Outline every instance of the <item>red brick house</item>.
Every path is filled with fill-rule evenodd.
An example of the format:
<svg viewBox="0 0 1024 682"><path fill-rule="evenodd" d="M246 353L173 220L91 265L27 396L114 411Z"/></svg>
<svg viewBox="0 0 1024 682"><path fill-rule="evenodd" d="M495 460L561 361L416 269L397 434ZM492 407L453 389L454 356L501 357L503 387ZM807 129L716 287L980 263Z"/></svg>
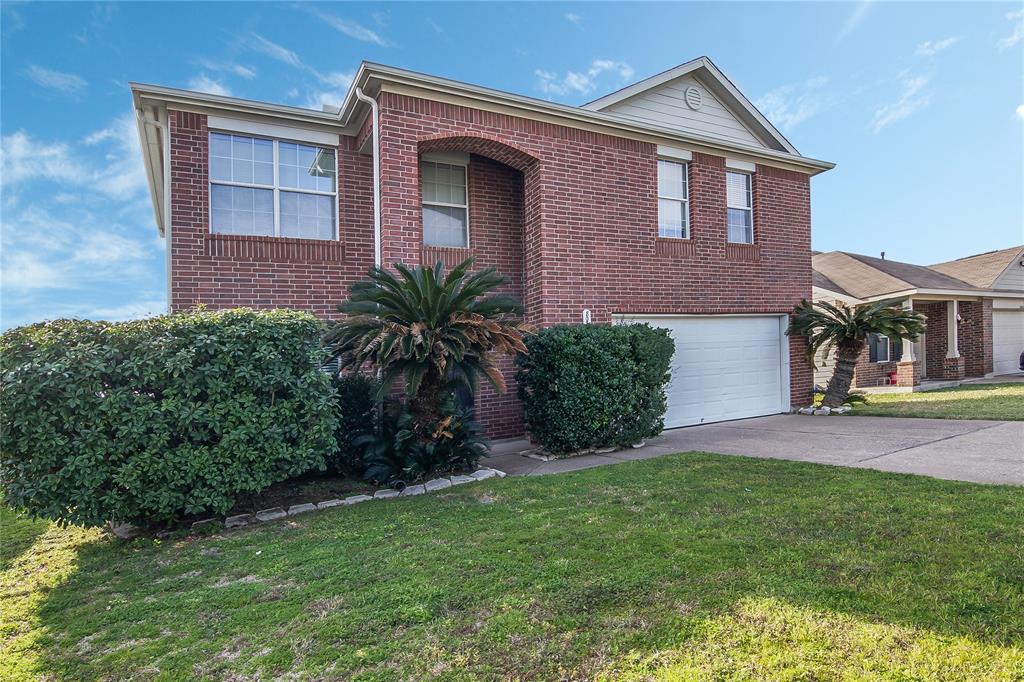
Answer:
<svg viewBox="0 0 1024 682"><path fill-rule="evenodd" d="M790 309L811 294L810 177L833 166L801 155L707 58L699 58L581 107L567 106L376 64L363 63L340 110L317 111L140 84L131 85L158 226L167 241L169 305L172 312L196 305L304 308L330 318L350 286L374 264L457 262L469 256L510 276L509 291L523 299L527 319L539 324L646 321L671 328L677 345L667 424L676 426L786 411L808 400L812 381L800 341L783 335ZM479 415L493 437L522 435L524 425L514 388L498 397L483 387L477 397Z"/></svg>
<svg viewBox="0 0 1024 682"><path fill-rule="evenodd" d="M872 335L855 367L853 387L859 389L910 390L940 387L971 378L1019 373L1024 346L1024 245L928 266L923 266L844 252L817 253L813 257L814 299L853 305L882 300L895 300L926 315L926 332L915 342ZM833 374L834 357L815 370L815 382L823 386Z"/></svg>

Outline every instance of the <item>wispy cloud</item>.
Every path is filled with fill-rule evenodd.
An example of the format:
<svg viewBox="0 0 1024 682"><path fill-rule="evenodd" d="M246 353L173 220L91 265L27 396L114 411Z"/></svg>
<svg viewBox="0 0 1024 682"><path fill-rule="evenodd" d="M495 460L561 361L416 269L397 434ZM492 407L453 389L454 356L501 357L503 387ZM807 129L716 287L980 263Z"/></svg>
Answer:
<svg viewBox="0 0 1024 682"><path fill-rule="evenodd" d="M594 59L585 71L567 71L562 75L548 70L538 69L534 72L538 79L538 88L545 94L549 96L564 96L570 94L590 94L596 87L596 81L604 74L609 73L617 75L622 82L626 81L634 75L634 70L630 65L624 62L605 59Z"/></svg>
<svg viewBox="0 0 1024 682"><path fill-rule="evenodd" d="M1024 39L1024 10L1017 10L1006 14L1006 18L1014 24L1011 34L997 41L997 48L1001 51L1014 47Z"/></svg>
<svg viewBox="0 0 1024 682"><path fill-rule="evenodd" d="M321 72L301 59L297 53L274 42L256 33L252 33L249 37L247 44L251 49L308 74L315 78L321 86L308 93L306 107L321 109L323 104L328 104L332 106L340 106L354 76L353 72Z"/></svg>
<svg viewBox="0 0 1024 682"><path fill-rule="evenodd" d="M205 59L201 59L198 63L203 68L208 71L221 72L240 77L249 80L255 78L256 72L254 68L234 62L222 62Z"/></svg>
<svg viewBox="0 0 1024 682"><path fill-rule="evenodd" d="M1016 107L1015 112L1015 116L1019 119L1024 120L1024 104L1021 104Z"/></svg>
<svg viewBox="0 0 1024 682"><path fill-rule="evenodd" d="M929 95L923 91L930 79L925 76L914 76L901 79L901 90L900 95L896 102L882 106L876 109L874 116L873 129L876 134L889 125L907 118L927 105L929 101Z"/></svg>
<svg viewBox="0 0 1024 682"><path fill-rule="evenodd" d="M960 36L951 36L940 40L931 41L931 40L921 43L915 50L916 55L924 57L929 57L949 48L961 40Z"/></svg>
<svg viewBox="0 0 1024 682"><path fill-rule="evenodd" d="M349 37L360 41L375 44L381 47L394 47L393 43L383 38L379 33L352 20L339 17L335 15L320 11L312 6L305 6L308 11L332 28Z"/></svg>
<svg viewBox="0 0 1024 682"><path fill-rule="evenodd" d="M866 18L873 6L873 0L860 0L852 9L837 36L837 42L842 40L857 30Z"/></svg>
<svg viewBox="0 0 1024 682"><path fill-rule="evenodd" d="M443 28L434 20L428 17L426 20L427 25L437 34L442 35L445 33Z"/></svg>
<svg viewBox="0 0 1024 682"><path fill-rule="evenodd" d="M582 19L581 15L575 13L569 12L564 15L564 18L569 22L578 25Z"/></svg>
<svg viewBox="0 0 1024 682"><path fill-rule="evenodd" d="M110 2L93 4L90 20L79 28L79 30L72 34L72 37L83 45L88 45L92 39L105 30L116 14L118 10L116 3Z"/></svg>
<svg viewBox="0 0 1024 682"><path fill-rule="evenodd" d="M67 94L76 94L86 88L88 84L86 80L75 74L56 71L32 64L26 70L27 77L40 86Z"/></svg>
<svg viewBox="0 0 1024 682"><path fill-rule="evenodd" d="M112 121L108 127L96 131L76 142L50 141L35 139L23 130L3 136L0 146L0 186L7 188L37 181L49 181L58 183L65 189L72 187L85 187L116 199L126 199L145 189L146 181L134 118L128 113ZM81 150L88 147L97 148L101 154L84 155ZM94 160L98 156L101 162Z"/></svg>
<svg viewBox="0 0 1024 682"><path fill-rule="evenodd" d="M824 89L830 80L824 76L818 76L798 85L787 85L776 88L766 93L753 104L773 123L785 130L790 130L830 106L832 99Z"/></svg>
<svg viewBox="0 0 1024 682"><path fill-rule="evenodd" d="M217 95L228 96L232 94L230 88L218 81L211 78L206 73L202 73L188 80L188 88L200 92Z"/></svg>

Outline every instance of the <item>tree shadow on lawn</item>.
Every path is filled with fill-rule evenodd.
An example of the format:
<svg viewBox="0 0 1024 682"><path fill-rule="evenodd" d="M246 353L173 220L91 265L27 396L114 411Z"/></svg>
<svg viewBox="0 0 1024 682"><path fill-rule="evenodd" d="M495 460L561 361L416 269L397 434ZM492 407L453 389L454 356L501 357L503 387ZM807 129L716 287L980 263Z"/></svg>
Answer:
<svg viewBox="0 0 1024 682"><path fill-rule="evenodd" d="M90 543L80 549L77 572L50 593L37 614L46 634L38 643L39 666L56 677L130 676L134 672L158 670L169 676L279 675L288 672L388 671L395 677L433 675L446 669L547 678L565 671L595 670L629 651L644 656L698 638L702 628L756 602L782 604L879 625L909 628L928 637L964 638L983 646L1014 647L1024 641L1024 489L976 485L804 463L729 457L697 453L535 478L488 481L430 496L359 505L213 537L172 542Z"/></svg>
<svg viewBox="0 0 1024 682"><path fill-rule="evenodd" d="M21 516L16 512L0 504L0 573L6 572L27 551L31 549L38 538L45 533L50 524L46 521L29 519Z"/></svg>

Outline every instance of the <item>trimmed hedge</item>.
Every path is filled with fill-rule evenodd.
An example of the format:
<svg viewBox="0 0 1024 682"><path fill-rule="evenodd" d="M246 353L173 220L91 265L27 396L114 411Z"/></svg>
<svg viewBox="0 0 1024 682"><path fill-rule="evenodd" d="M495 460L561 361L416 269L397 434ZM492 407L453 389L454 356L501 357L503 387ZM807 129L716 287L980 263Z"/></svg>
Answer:
<svg viewBox="0 0 1024 682"><path fill-rule="evenodd" d="M669 379L669 366L676 347L667 331L644 324L624 325L578 325L549 327L526 339L529 354L517 356L519 393L530 435L551 452L562 453L593 447L630 445L662 432L666 405L664 387Z"/></svg>
<svg viewBox="0 0 1024 682"><path fill-rule="evenodd" d="M336 405L330 377L319 371L321 323L311 314L292 310L258 311L240 309L216 312L203 310L123 323L59 320L11 330L0 337L0 394L4 408L0 477L6 504L58 522L96 526L107 522L162 523L187 515L222 514L231 508L237 496L257 493L271 484L324 466L335 450Z"/></svg>
<svg viewBox="0 0 1024 682"><path fill-rule="evenodd" d="M339 474L361 478L366 471L363 449L357 442L362 436L373 433L377 420L377 395L379 383L360 373L351 373L334 377L332 381L338 407L338 419L336 430L338 449L334 456L327 460L327 468Z"/></svg>

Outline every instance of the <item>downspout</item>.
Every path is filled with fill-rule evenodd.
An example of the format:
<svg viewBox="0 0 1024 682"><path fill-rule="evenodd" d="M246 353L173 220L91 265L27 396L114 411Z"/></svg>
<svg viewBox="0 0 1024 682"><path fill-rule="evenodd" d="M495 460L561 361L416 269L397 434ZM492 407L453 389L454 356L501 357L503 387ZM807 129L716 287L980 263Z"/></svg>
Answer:
<svg viewBox="0 0 1024 682"><path fill-rule="evenodd" d="M358 99L370 105L372 118L372 131L374 148L373 155L374 239L374 264L379 267L382 263L381 226L381 186L379 124L379 105L375 99L366 95L360 87L356 87L354 93Z"/></svg>

